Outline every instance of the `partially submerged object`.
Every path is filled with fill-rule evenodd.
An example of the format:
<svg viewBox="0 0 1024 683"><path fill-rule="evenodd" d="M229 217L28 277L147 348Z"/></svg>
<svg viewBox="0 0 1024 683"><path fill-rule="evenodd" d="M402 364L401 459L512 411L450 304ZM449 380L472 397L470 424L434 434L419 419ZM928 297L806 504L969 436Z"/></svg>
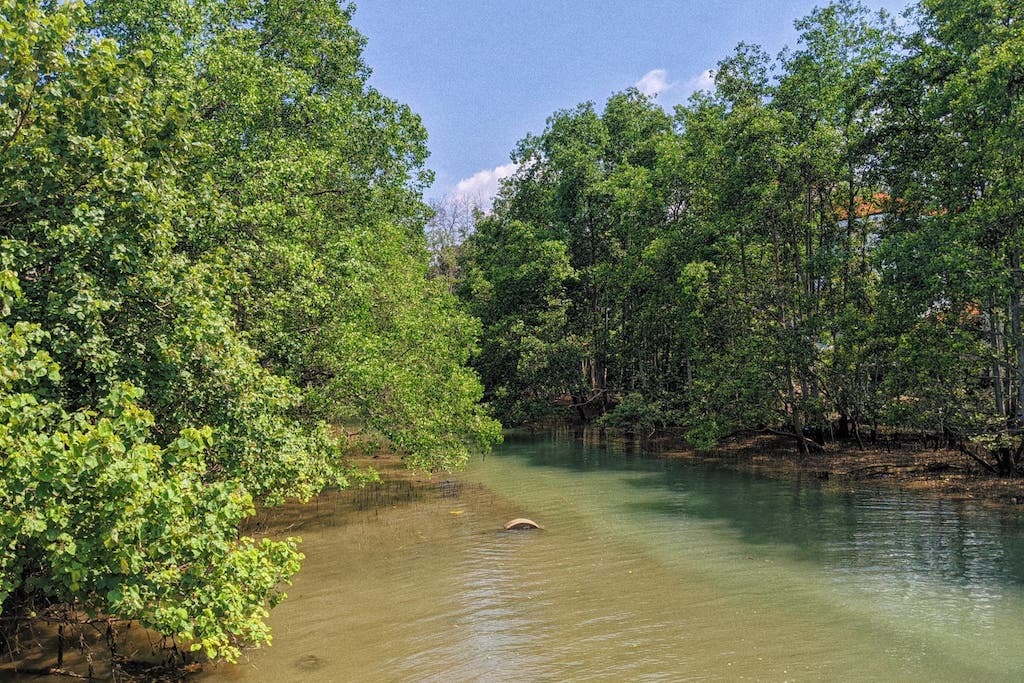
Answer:
<svg viewBox="0 0 1024 683"><path fill-rule="evenodd" d="M532 520L525 518L516 518L506 523L503 527L504 530L517 530L540 529L544 528Z"/></svg>

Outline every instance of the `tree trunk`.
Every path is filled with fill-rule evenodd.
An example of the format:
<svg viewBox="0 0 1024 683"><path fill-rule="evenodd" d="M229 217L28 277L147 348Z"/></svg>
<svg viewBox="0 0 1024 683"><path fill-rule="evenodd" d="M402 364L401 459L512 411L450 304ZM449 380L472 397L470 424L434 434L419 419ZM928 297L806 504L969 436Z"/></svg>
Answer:
<svg viewBox="0 0 1024 683"><path fill-rule="evenodd" d="M1018 426L1024 424L1024 339L1022 339L1021 306L1022 290L1024 290L1024 273L1021 268L1021 246L1015 245L1011 252L1011 277L1012 285L1010 301L1010 309L1012 344L1016 351L1017 359L1014 377L1016 384L1016 421Z"/></svg>
<svg viewBox="0 0 1024 683"><path fill-rule="evenodd" d="M841 439L845 439L850 436L849 419L845 409L841 409L836 423L835 434L836 438Z"/></svg>
<svg viewBox="0 0 1024 683"><path fill-rule="evenodd" d="M1006 416L1004 400L1000 362L1001 362L1001 354L998 329L997 314L994 306L991 306L989 314L990 345L992 349L993 364L992 365L992 381L994 396L994 402L996 414L1002 417Z"/></svg>

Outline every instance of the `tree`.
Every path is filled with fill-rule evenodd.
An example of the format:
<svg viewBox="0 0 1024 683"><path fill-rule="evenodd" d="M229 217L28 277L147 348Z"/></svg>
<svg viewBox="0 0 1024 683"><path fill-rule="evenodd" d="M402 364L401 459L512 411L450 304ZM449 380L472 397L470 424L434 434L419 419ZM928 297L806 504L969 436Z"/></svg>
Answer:
<svg viewBox="0 0 1024 683"><path fill-rule="evenodd" d="M370 73L360 57L364 40L350 24L351 9L330 0L273 2L256 0L234 3L151 0L147 3L96 2L96 24L141 48L173 42L189 69L167 69L195 103L190 126L206 151L190 164L187 177L199 193L210 178L217 200L182 245L225 274L237 324L261 352L260 363L304 389L303 409L318 419L366 424L383 433L425 467L445 468L465 460L473 448L489 446L497 437L498 426L476 402L482 389L462 367L478 326L455 309L453 298L426 275L427 250L423 229L430 212L419 196L430 175L423 167L427 137L418 116L365 84Z"/></svg>
<svg viewBox="0 0 1024 683"><path fill-rule="evenodd" d="M512 268L531 269L529 260L538 257L532 248L521 251L509 246L517 234L551 257L540 260L551 276L543 281L560 284L552 287L565 293L546 300L548 288L538 292L534 302L548 301L555 318L522 316L522 334L556 344L553 331L567 325L562 335L580 353L566 355L579 365L569 374L548 375L554 381L535 396L548 398L555 385L568 394L575 406L589 417L603 412L615 391L632 390L639 377L655 378L649 367L663 349L648 344L641 316L644 298L650 296L650 284L644 276L643 252L664 221L662 193L670 192L666 176L657 174L671 135L671 118L635 89L611 97L600 115L590 103L552 115L543 135L524 138L513 157L520 170L507 184L495 207L495 216L485 229L480 225L473 242L478 246L487 238L507 246L499 256L478 247L474 253L487 260L479 270L494 289L486 295L497 301L509 296L523 301L521 278L496 277L489 271L503 259ZM508 385L516 364L502 363L502 375L487 373L488 388ZM544 361L527 371L531 377L547 372ZM555 265L563 252L568 263ZM504 286L514 287L518 293L506 292Z"/></svg>
<svg viewBox="0 0 1024 683"><path fill-rule="evenodd" d="M450 291L454 293L462 276L459 264L461 246L474 231L480 208L467 198L455 195L449 195L442 200L432 201L430 205L433 215L426 229L427 244L431 255L431 276L446 280Z"/></svg>
<svg viewBox="0 0 1024 683"><path fill-rule="evenodd" d="M910 390L918 399L917 419L974 444L972 453L993 470L1003 474L1020 473L1022 450L1019 435L1024 384L1020 305L1023 283L1020 265L1023 172L1020 127L1022 112L1022 11L1016 4L993 1L955 3L929 0L920 4L919 29L907 37L907 56L894 68L887 94L886 178L902 202L886 241L889 279L894 290L893 316L902 335L915 340L932 328L949 330L951 341L931 339L906 372L932 375L942 388L942 398L931 398ZM918 382L919 391L935 385Z"/></svg>
<svg viewBox="0 0 1024 683"><path fill-rule="evenodd" d="M3 76L0 212L0 301L0 447L2 470L0 481L0 603L5 617L50 619L63 625L95 620L112 627L122 618L186 638L212 656L234 658L242 645L267 642L266 607L281 597L280 587L298 568L295 541L257 541L239 536L238 522L252 512L253 491L269 496L304 493L318 461L318 441L289 421L278 400L255 410L242 396L274 394L260 384L268 377L234 333L222 302L202 295L198 278L209 272L175 254L175 224L193 202L177 181L191 141L180 125L185 104L145 75L153 57L144 51L120 56L115 44L79 30L83 9L72 4L5 3L0 20L0 72ZM237 428L229 419L246 410L249 417L272 425L310 454L287 483L279 459L267 458L258 487L253 466L233 461L228 441ZM214 410L171 385L199 369L221 379L209 395L229 407ZM257 382L242 395L238 386L245 381Z"/></svg>
<svg viewBox="0 0 1024 683"><path fill-rule="evenodd" d="M575 275L569 261L566 245L528 223L495 216L484 217L465 244L461 258L465 275L459 292L468 302L470 311L483 322L483 340L473 362L487 388L487 397L505 421L513 423L536 421L548 413L552 405L564 396L578 393L581 382L582 343L579 336L571 327L569 315L569 292Z"/></svg>
<svg viewBox="0 0 1024 683"><path fill-rule="evenodd" d="M326 419L351 419L377 427L420 468L452 467L500 437L499 426L479 404L480 381L465 365L479 328L440 283L429 279L419 190L426 178L423 127L409 110L366 87L360 35L349 24L349 11L330 3L144 1L76 3L12 0L0 4L0 317L0 507L0 610L16 619L50 619L62 624L135 620L219 657L236 658L240 647L269 641L264 618L301 559L294 542L241 538L237 524L259 504L309 498L326 486L348 484L344 443L331 436Z"/></svg>

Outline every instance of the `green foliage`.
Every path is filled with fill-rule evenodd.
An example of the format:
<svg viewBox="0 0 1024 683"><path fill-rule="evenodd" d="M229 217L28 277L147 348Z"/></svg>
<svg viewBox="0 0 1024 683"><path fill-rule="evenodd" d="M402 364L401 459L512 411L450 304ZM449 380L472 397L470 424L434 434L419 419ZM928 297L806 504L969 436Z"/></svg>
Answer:
<svg viewBox="0 0 1024 683"><path fill-rule="evenodd" d="M513 155L521 166L464 252L462 295L485 323L480 355L474 360L503 417L528 418L522 403L571 399L584 420L610 409L603 423L647 428L668 414L702 447L737 430L766 428L790 435L803 450L830 435L861 437L861 426L913 429L950 441L990 443L992 471L1018 473L1005 465L1024 420L1024 271L1021 267L1024 179L1021 128L1024 94L1021 10L1017 2L924 0L902 33L886 13L873 14L854 0L839 0L796 22L800 43L773 62L759 47L743 44L717 65L714 92L699 93L669 121L657 107L634 91L615 94L601 112L589 103L553 114L542 134L526 136ZM544 254L566 254L565 275ZM573 339L574 354L558 347L557 339ZM556 374L554 356L573 359Z"/></svg>
<svg viewBox="0 0 1024 683"><path fill-rule="evenodd" d="M259 504L309 498L328 485L346 486L353 475L326 421L354 417L384 434L420 468L454 467L500 438L500 427L479 403L483 389L465 364L480 329L440 282L429 279L420 189L427 180L425 134L416 115L367 86L361 37L350 24L350 11L332 2L97 0L86 5L38 0L0 0L0 476L0 610L17 618L82 613L93 619L127 619L188 641L211 657L236 658L241 647L270 641L264 617L300 564L295 542L239 538L239 523Z"/></svg>
<svg viewBox="0 0 1024 683"><path fill-rule="evenodd" d="M42 347L51 337L37 326L20 321L12 326L0 322L0 452L5 453L0 491L0 603L15 607L22 616L46 612L51 605L70 605L89 616L115 615L190 640L212 657L237 658L240 647L269 641L265 609L283 597L280 587L297 571L300 559L295 540L258 542L238 535L238 523L253 512L252 497L239 482L207 483L207 453L212 443L212 429L185 429L163 448L150 441L154 417L138 406L143 392L129 384L117 385L93 410L81 409L71 413L41 397L62 380L58 365ZM17 293L16 283L6 282L7 295Z"/></svg>
<svg viewBox="0 0 1024 683"><path fill-rule="evenodd" d="M193 153L193 137L185 125L191 108L181 92L147 75L153 53L143 50L121 57L112 41L84 37L72 31L72 20L81 18L80 10L71 4L34 21L53 30L25 34L26 48L10 50L8 88L19 78L32 87L24 92L14 89L3 105L14 126L0 154L0 167L9 182L0 191L8 236L3 248L19 271L23 296L13 303L11 316L37 324L51 333L50 351L64 371L54 397L69 410L94 406L124 380L146 389L146 406L155 414L157 442L166 444L182 429L207 424L217 431L213 475L241 479L259 498L308 497L336 478L336 456L319 427L305 428L288 415L301 400L295 390L266 371L235 329L229 304L230 285L213 265L187 258L178 242L190 223L202 217L201 196L187 191L183 177Z"/></svg>
<svg viewBox="0 0 1024 683"><path fill-rule="evenodd" d="M641 393L631 393L624 397L615 405L613 409L606 413L598 420L598 424L604 426L618 428L629 434L639 434L643 436L647 436L673 422L673 417L665 412L660 404L656 402L648 402Z"/></svg>
<svg viewBox="0 0 1024 683"><path fill-rule="evenodd" d="M1024 172L1020 126L1024 110L1021 87L1022 9L1013 3L987 2L950 3L939 0L921 2L918 28L906 37L906 57L893 68L883 95L890 104L882 127L885 153L884 176L898 196L906 198L881 249L888 295L883 315L890 329L898 333L909 361L894 362L901 403L913 402L912 418L976 443L1002 444L1024 424L1024 347L1020 302L1024 293L1021 260ZM1003 474L1021 473L998 454L1006 445L991 448L993 469Z"/></svg>
<svg viewBox="0 0 1024 683"><path fill-rule="evenodd" d="M475 365L490 390L488 398L506 421L512 423L536 421L549 413L551 402L575 389L581 354L578 339L569 328L567 291L574 277L564 243L554 239L545 239L545 235L530 224L489 217L477 224L477 229L464 246L462 257L468 264L460 292L471 302L470 310L485 325L484 342L475 359Z"/></svg>
<svg viewBox="0 0 1024 683"><path fill-rule="evenodd" d="M259 351L261 363L303 389L302 406L312 418L363 420L411 455L410 462L426 468L454 467L465 461L472 450L487 447L499 439L499 427L479 405L480 383L463 366L478 331L477 323L457 310L450 295L427 277L427 250L422 228L430 211L420 200L419 189L428 181L426 135L418 116L366 85L369 72L360 57L363 39L350 24L350 11L329 0L248 1L229 4L172 2L173 13L158 12L169 25L149 21L154 8L133 3L97 2L96 22L125 31L128 44L146 50L177 34L181 59L199 79L170 72L195 105L190 129L203 148L191 158L186 177L196 196L215 194L215 201L193 214L204 218L183 236L183 246L224 272L235 321ZM283 442L276 450L299 450Z"/></svg>
<svg viewBox="0 0 1024 683"><path fill-rule="evenodd" d="M645 275L654 264L644 262L644 249L665 222L662 206L673 191L665 167L674 162L670 118L647 98L634 90L612 96L600 115L590 103L552 115L543 135L522 140L514 158L522 165L498 203L494 216L480 223L465 250L463 296L485 325L482 349L475 363L501 416L509 422L536 418L539 406L568 399L584 412L603 405L606 391L621 381L621 388L631 388L638 367L663 351L662 339L653 340L640 319L644 301L657 297Z"/></svg>

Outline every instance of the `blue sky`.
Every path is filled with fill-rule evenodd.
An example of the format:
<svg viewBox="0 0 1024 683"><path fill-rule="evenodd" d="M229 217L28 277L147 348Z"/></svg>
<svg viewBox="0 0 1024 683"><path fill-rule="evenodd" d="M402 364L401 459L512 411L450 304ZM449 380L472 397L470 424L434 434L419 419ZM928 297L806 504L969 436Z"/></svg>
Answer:
<svg viewBox="0 0 1024 683"><path fill-rule="evenodd" d="M485 198L501 174L510 172L509 155L517 142L529 132L540 133L549 114L588 100L601 104L614 92L636 85L659 90L658 101L667 107L686 100L693 90L707 84L707 71L742 41L761 44L771 55L798 42L793 23L823 1L741 0L714 2L707 0L572 0L358 0L353 24L369 39L364 58L373 71L371 84L392 98L411 106L422 118L430 136L431 157L427 164L437 175L427 198L438 198L456 189ZM909 3L904 0L862 0L871 9L885 8L896 14Z"/></svg>

